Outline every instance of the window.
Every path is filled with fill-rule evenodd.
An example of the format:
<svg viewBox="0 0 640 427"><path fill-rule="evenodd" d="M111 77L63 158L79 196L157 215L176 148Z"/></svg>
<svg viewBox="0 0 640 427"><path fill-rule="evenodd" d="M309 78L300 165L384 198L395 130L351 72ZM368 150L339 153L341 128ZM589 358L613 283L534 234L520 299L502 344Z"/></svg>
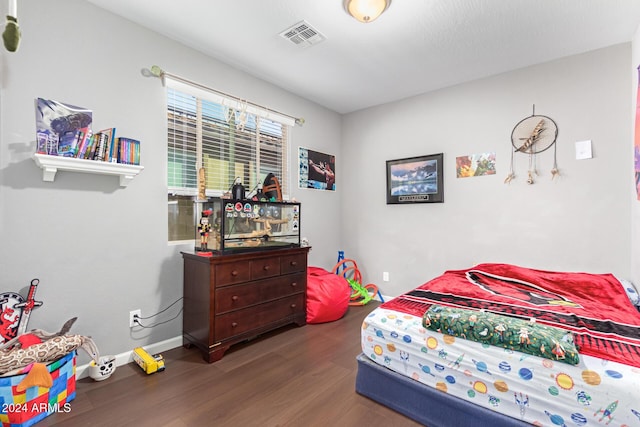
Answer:
<svg viewBox="0 0 640 427"><path fill-rule="evenodd" d="M169 242L194 239L195 216L193 202L198 194L198 172L204 167L207 197L220 196L229 191L236 179L240 179L248 194L252 193L270 172L279 178L283 195L288 194L288 134L289 124L269 118L269 111L261 112L244 104L214 96L208 97L186 92L169 86L167 90L167 115L168 133L167 144L168 174L167 178L168 192L168 220ZM234 108L226 106L234 102Z"/></svg>

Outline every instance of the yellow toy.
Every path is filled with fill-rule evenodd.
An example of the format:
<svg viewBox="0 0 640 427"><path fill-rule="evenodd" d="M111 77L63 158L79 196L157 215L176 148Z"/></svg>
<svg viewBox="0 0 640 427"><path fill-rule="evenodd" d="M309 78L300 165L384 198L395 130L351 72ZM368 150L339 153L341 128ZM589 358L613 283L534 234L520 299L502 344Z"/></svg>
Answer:
<svg viewBox="0 0 640 427"><path fill-rule="evenodd" d="M138 347L133 350L133 358L140 368L148 374L151 374L165 369L164 360L163 355L157 354L152 356L145 350L142 347Z"/></svg>

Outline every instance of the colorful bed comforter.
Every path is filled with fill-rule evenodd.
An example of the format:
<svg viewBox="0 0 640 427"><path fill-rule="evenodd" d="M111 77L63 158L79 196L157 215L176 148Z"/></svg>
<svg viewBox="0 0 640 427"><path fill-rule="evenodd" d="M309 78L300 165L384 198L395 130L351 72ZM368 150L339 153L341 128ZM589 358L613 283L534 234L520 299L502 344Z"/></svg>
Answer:
<svg viewBox="0 0 640 427"><path fill-rule="evenodd" d="M362 332L362 352L379 364L443 392L535 425L548 426L605 426L640 426L640 368L636 362L640 357L635 355L639 338L637 334L640 316L631 304L632 313L625 306L625 300L618 298L617 281L610 275L584 275L580 273L566 273L561 286L557 285L560 277L551 272L540 272L544 280L537 280L538 271L501 264L484 264L468 270L457 271L445 278L449 272L375 309L364 321ZM574 365L476 341L429 329L423 323L425 312L436 302L440 305L485 310L498 313L500 308L507 308L507 314L529 319L532 313L542 315L535 320L558 328L557 321L575 336L580 355L578 363ZM597 299L601 299L599 314L591 311ZM581 290L577 294L573 293L576 286ZM585 286L596 287L590 291Z"/></svg>

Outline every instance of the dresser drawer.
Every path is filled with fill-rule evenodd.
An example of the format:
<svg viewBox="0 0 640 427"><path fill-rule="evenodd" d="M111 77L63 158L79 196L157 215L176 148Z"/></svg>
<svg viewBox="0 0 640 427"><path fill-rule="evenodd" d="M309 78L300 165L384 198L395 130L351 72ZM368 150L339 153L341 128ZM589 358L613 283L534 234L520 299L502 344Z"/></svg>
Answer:
<svg viewBox="0 0 640 427"><path fill-rule="evenodd" d="M215 280L216 286L220 286L250 281L251 277L250 265L248 261L241 262L226 263L215 265Z"/></svg>
<svg viewBox="0 0 640 427"><path fill-rule="evenodd" d="M280 277L265 279L240 285L228 286L216 289L215 296L215 312L219 314L234 310L243 308L263 302L272 300L298 293L305 293L306 274L294 274Z"/></svg>
<svg viewBox="0 0 640 427"><path fill-rule="evenodd" d="M306 323L307 257L310 247L271 249L260 251L242 251L205 257L195 253L182 252L184 261L183 282L183 293L185 300L183 311L183 343L187 346L196 346L209 364L219 360L231 346L289 324L301 326Z"/></svg>
<svg viewBox="0 0 640 427"><path fill-rule="evenodd" d="M284 322L288 318L297 314L305 313L305 294L297 294L292 296L258 305L241 310L239 310L220 315L215 317L215 338L219 341L263 327L273 323Z"/></svg>
<svg viewBox="0 0 640 427"><path fill-rule="evenodd" d="M285 274L297 272L306 272L306 254L295 254L293 255L282 256L280 259L280 270L282 274Z"/></svg>
<svg viewBox="0 0 640 427"><path fill-rule="evenodd" d="M261 279L263 278L272 277L280 275L280 257L276 256L275 257L261 258L255 259L250 261L250 272L251 280Z"/></svg>

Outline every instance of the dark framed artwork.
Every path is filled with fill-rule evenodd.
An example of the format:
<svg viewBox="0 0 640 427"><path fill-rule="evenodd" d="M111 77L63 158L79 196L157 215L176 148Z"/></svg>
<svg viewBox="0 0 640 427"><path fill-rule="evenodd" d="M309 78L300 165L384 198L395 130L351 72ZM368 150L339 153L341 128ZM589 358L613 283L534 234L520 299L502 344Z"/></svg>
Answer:
<svg viewBox="0 0 640 427"><path fill-rule="evenodd" d="M387 204L435 203L444 203L443 190L443 153L386 161L387 192L386 199Z"/></svg>

